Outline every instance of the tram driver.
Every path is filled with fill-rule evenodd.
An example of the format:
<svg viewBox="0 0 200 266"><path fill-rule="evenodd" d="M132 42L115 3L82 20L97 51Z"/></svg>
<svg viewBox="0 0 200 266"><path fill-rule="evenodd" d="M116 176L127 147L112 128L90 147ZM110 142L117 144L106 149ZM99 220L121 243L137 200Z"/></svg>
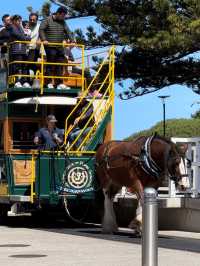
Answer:
<svg viewBox="0 0 200 266"><path fill-rule="evenodd" d="M36 145L40 145L41 143L41 148L45 150L51 150L56 148L61 144L63 143L64 130L62 129L57 128L56 125L57 120L55 116L51 114L47 116L46 121L46 126L42 128L41 127L37 133L36 133L34 138L34 142Z"/></svg>

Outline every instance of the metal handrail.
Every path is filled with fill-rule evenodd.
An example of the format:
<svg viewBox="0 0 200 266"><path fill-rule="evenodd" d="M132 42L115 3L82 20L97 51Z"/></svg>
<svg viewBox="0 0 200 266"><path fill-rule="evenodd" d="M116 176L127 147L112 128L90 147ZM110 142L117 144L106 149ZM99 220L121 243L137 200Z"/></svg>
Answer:
<svg viewBox="0 0 200 266"><path fill-rule="evenodd" d="M41 55L41 60L40 62L17 60L9 62L8 65L19 64L31 64L40 65L40 71L38 76L37 74L37 78L39 78L41 82L40 87L40 93L43 94L44 88L44 79L52 78L53 79L66 79L70 78L72 79L81 80L81 87L82 91L84 90L84 86L85 80L84 72L85 68L84 63L84 56L85 58L84 51L84 45L78 44L72 44L56 43L50 42L47 44L42 43L44 42L40 42L40 44L37 43L39 42L23 41L15 41L8 44L8 46L9 50L12 44L18 43L30 45L30 44L40 45L42 50ZM54 62L46 62L44 59L45 46L51 46L56 47L54 46L63 47L72 47L80 48L81 50L81 54L82 58L81 62L60 63ZM81 67L81 77L71 76L70 75L66 77L64 76L50 76L44 75L44 67L47 65L52 65L59 66L57 65L64 66L77 66ZM15 78L18 77L28 77L32 78L36 76L32 75L12 74L13 75L8 74L8 78L10 82L15 82Z"/></svg>
<svg viewBox="0 0 200 266"><path fill-rule="evenodd" d="M74 128L71 128L67 130L66 130L68 127L68 122L69 118L73 115L80 105L82 101L83 100L80 100L75 107L69 114L66 119L65 124L65 135L64 142L66 145L66 139L68 135L71 131ZM82 97L86 97L92 85L96 79L99 73L103 67L107 62L107 57L101 64L98 70L86 90L84 90ZM113 46L109 51L108 57L111 53L110 50L115 48Z"/></svg>
<svg viewBox="0 0 200 266"><path fill-rule="evenodd" d="M30 199L31 203L34 203L34 197L36 194L34 188L34 184L36 179L35 170L35 156L36 155L32 154L31 165L32 170L31 179L31 188Z"/></svg>
<svg viewBox="0 0 200 266"><path fill-rule="evenodd" d="M105 114L109 109L112 105L112 110L114 107L114 45L109 51L108 55L109 57L109 70L99 89L98 88L98 92L101 92L101 90L106 83L107 79L109 79L109 83L106 90L103 95L101 99L101 103L106 99L108 104L108 108L106 104L103 110L98 114L101 118L102 114L105 116ZM82 98L71 112L66 119L65 130L65 135L64 142L66 145L68 134L72 131L75 126L75 125L67 129L68 122L70 118L74 113L80 105L84 97L86 97L87 93L88 93L92 83L93 83L95 79L94 77L87 89L84 93ZM92 119L95 117L95 113L93 112L89 118L83 129L82 128L80 132L74 141L70 145L67 150L67 152L70 152L72 148L79 138L82 135ZM80 152L80 150L85 143L86 142L87 142L91 134L96 126L95 122L93 126L91 129L86 135L82 141L80 145L76 150L76 152ZM83 117L96 98L94 95L93 97L84 110L79 118ZM100 71L104 65L108 62L106 58L102 63L99 68L95 77L97 77ZM97 109L98 110L99 109L101 104L98 104ZM112 125L113 127L113 123L112 121ZM112 118L113 120L113 115Z"/></svg>
<svg viewBox="0 0 200 266"><path fill-rule="evenodd" d="M79 134L71 145L70 144L69 151L72 146L73 148L73 146L77 141L81 135L82 135L89 124L95 116L95 115L94 111L89 118L87 122L83 128L83 130L82 128ZM95 99L95 97L93 97L93 98L89 103L82 113L80 117L80 119L83 117L89 108L93 103ZM104 100L109 90L109 85L103 95L101 100ZM101 89L103 87L104 83L102 83L101 87L100 86L99 92L101 92ZM104 81L109 77L109 73L108 73ZM78 151L80 147L78 147L77 149ZM100 107L100 105L97 106Z"/></svg>
<svg viewBox="0 0 200 266"><path fill-rule="evenodd" d="M89 86L86 91L85 91L83 96L75 107L68 116L66 120L66 123L65 128L67 128L67 122L72 115L73 115L80 105L83 99L84 98L86 97L89 91L88 92L89 88ZM95 98L94 96L88 105L84 110L83 113L82 113L80 118L84 116L84 115L92 104L94 102ZM102 89L104 84L105 84L107 79L108 79L111 69L110 69L104 80L101 84L100 88L99 88L98 92L101 92L101 88ZM67 130L65 130L66 134L65 132L65 137L64 142L66 145L66 141L67 137L71 131L72 131L74 127L73 126L71 127Z"/></svg>
<svg viewBox="0 0 200 266"><path fill-rule="evenodd" d="M112 104L112 97L110 97L107 101L105 108L101 110L101 113L100 111L98 115L98 119L97 119L98 121L100 117L104 117L101 119L104 120L102 119L106 116L105 115L111 106ZM86 135L82 141L80 145L77 149L78 151L82 149L81 148L84 146L85 142L86 144L87 142L93 133L95 129L96 125L95 123L91 128L89 132ZM98 105L97 109L100 108L101 104L102 106L103 100L102 98L101 100L102 102L99 104ZM83 132L84 134L84 131Z"/></svg>

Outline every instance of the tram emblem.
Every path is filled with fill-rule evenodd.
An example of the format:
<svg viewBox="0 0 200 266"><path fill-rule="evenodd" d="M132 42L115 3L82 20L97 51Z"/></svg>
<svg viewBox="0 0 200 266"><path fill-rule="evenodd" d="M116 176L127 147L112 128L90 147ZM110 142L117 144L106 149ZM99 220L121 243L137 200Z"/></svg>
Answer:
<svg viewBox="0 0 200 266"><path fill-rule="evenodd" d="M81 193L88 192L93 190L92 183L92 171L89 166L82 161L78 161L80 162L74 162L67 166L64 172L63 176L64 186L62 190L66 192L77 193Z"/></svg>

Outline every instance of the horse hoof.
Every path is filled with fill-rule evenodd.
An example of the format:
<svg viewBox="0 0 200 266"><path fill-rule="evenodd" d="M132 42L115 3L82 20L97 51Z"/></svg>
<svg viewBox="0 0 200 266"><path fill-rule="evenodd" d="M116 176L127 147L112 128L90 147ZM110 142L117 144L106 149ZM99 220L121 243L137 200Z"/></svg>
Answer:
<svg viewBox="0 0 200 266"><path fill-rule="evenodd" d="M102 230L102 234L111 234L109 235L114 234L118 232L118 228L112 229L103 228Z"/></svg>
<svg viewBox="0 0 200 266"><path fill-rule="evenodd" d="M138 222L134 220L133 222L132 220L128 226L129 229L133 229L134 230L138 228Z"/></svg>
<svg viewBox="0 0 200 266"><path fill-rule="evenodd" d="M142 233L142 227L140 222L136 220L135 220L131 221L131 222L128 227L129 228L133 230L135 235L139 237L141 237Z"/></svg>
<svg viewBox="0 0 200 266"><path fill-rule="evenodd" d="M102 230L102 232L100 233L107 235L113 235L114 234L113 231Z"/></svg>
<svg viewBox="0 0 200 266"><path fill-rule="evenodd" d="M133 232L135 237L141 238L142 236L142 231L138 230L139 229L134 229Z"/></svg>
<svg viewBox="0 0 200 266"><path fill-rule="evenodd" d="M107 230L102 230L102 232L100 233L108 235L113 235L115 233L113 231Z"/></svg>

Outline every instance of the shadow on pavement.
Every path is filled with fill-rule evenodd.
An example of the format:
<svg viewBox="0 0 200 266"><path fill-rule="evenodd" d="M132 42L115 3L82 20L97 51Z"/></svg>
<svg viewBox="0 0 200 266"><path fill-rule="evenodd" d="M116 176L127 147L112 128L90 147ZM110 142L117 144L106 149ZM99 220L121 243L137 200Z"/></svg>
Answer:
<svg viewBox="0 0 200 266"><path fill-rule="evenodd" d="M114 235L110 235L102 234L100 225L91 224L79 225L73 223L67 222L63 219L56 219L55 217L47 216L43 217L23 217L11 218L3 225L13 228L20 228L20 227L46 231L53 233L57 233L82 237L89 238L95 238L101 240L115 241L133 244L141 245L141 238L134 234L134 232L129 229L124 228ZM162 230L159 233L159 248L163 248L168 249L198 253L200 252L200 239L193 239L193 238L171 235L162 235Z"/></svg>

